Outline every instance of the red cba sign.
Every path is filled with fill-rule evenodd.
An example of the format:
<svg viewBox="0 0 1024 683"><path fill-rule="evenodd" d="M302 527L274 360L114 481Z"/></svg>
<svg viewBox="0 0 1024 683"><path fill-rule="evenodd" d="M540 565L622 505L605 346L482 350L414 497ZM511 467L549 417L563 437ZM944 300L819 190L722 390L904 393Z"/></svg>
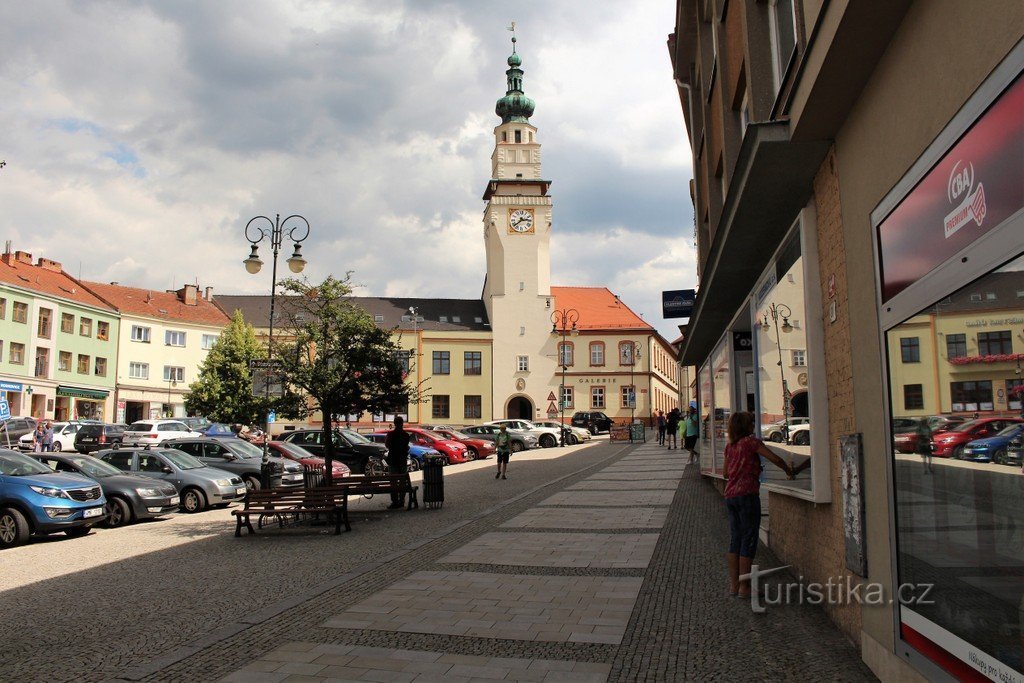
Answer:
<svg viewBox="0 0 1024 683"><path fill-rule="evenodd" d="M878 234L883 302L888 301L932 270L1024 207L1024 110L1024 78L1020 74L878 226Z"/></svg>

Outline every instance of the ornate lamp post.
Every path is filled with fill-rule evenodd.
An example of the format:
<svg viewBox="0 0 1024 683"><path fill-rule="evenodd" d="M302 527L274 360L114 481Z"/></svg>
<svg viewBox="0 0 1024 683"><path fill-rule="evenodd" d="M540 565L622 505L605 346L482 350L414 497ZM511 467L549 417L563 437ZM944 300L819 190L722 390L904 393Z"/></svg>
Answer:
<svg viewBox="0 0 1024 683"><path fill-rule="evenodd" d="M630 368L630 379L629 400L631 413L630 428L630 440L632 443L633 437L632 426L635 422L636 392L634 376L635 368L637 360L640 356L640 343L631 340L628 347L630 356L629 360Z"/></svg>
<svg viewBox="0 0 1024 683"><path fill-rule="evenodd" d="M792 315L792 310L784 304L770 303L768 310L762 316L761 328L767 333L771 326L768 321L769 317L774 325L776 336L776 344L778 352L778 364L782 386L782 400L784 422L783 433L784 438L788 441L789 435L789 393L783 367L779 319L782 318L781 332L789 333L794 329L788 320Z"/></svg>
<svg viewBox="0 0 1024 683"><path fill-rule="evenodd" d="M301 243L309 236L310 226L307 220L300 215L290 215L282 221L278 213L274 220L262 215L253 218L246 224L244 232L246 239L251 243L251 253L243 262L247 271L255 275L260 271L263 263L258 254L258 245L265 239L269 238L272 251L272 279L268 341L268 361L272 355L272 344L277 277L277 264L279 252L285 236L294 243L293 254L287 260L290 271L294 273L301 273L307 263L301 253ZM265 464L269 462L269 438L270 424L268 411L265 417L265 431L263 449L263 460ZM265 388L265 397L269 405L270 383L269 376Z"/></svg>
<svg viewBox="0 0 1024 683"><path fill-rule="evenodd" d="M558 350L558 358L561 369L561 380L559 396L560 421L562 425L560 429L560 445L564 447L566 432L564 421L565 396L564 392L567 367L566 348L566 338L568 334L578 335L577 325L580 315L576 309L569 308L554 311L551 316L552 325L552 335L561 335L561 341Z"/></svg>

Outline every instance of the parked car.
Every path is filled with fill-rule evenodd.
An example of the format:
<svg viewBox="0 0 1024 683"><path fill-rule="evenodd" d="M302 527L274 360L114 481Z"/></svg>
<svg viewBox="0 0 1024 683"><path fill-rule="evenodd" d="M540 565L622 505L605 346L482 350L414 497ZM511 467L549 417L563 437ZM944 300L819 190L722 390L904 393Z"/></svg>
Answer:
<svg viewBox="0 0 1024 683"><path fill-rule="evenodd" d="M448 439L440 434L424 428L406 428L410 435L410 443L433 449L447 458L447 464L456 464L469 461L472 457L467 446L459 441Z"/></svg>
<svg viewBox="0 0 1024 683"><path fill-rule="evenodd" d="M976 439L969 442L964 446L961 459L978 462L992 462L996 464L1007 464L1007 454L1009 445L1012 440L1024 433L1024 423L1015 423L1009 425L994 435L986 438Z"/></svg>
<svg viewBox="0 0 1024 683"><path fill-rule="evenodd" d="M210 423L198 429L193 428L195 431L204 436L215 438L238 438L238 434L230 425L222 423Z"/></svg>
<svg viewBox="0 0 1024 683"><path fill-rule="evenodd" d="M52 450L56 452L68 451L73 452L75 449L75 438L77 433L82 426L81 422L56 422L52 423L53 435ZM33 450L33 432L29 432L19 438L18 447L20 450L25 452Z"/></svg>
<svg viewBox="0 0 1024 683"><path fill-rule="evenodd" d="M810 424L808 423L792 426L789 428L789 437L786 442L793 445L801 445L805 446L810 445Z"/></svg>
<svg viewBox="0 0 1024 683"><path fill-rule="evenodd" d="M305 467L312 467L318 469L322 474L326 473L326 462L324 458L315 455L293 443L282 441L270 441L267 446L274 452L281 457L297 462ZM332 480L350 476L351 472L350 467L335 459L332 463Z"/></svg>
<svg viewBox="0 0 1024 683"><path fill-rule="evenodd" d="M526 432L520 432L516 430L508 430L511 437L510 442L510 450L513 452L519 452L533 448L539 448L538 438L534 435ZM495 441L497 435L500 431L499 427L492 425L477 425L461 428L461 432L473 438L483 439L491 442Z"/></svg>
<svg viewBox="0 0 1024 683"><path fill-rule="evenodd" d="M572 426L580 427L586 429L593 435L603 432L608 432L613 424L613 420L604 413L599 411L580 411L573 414L571 421Z"/></svg>
<svg viewBox="0 0 1024 683"><path fill-rule="evenodd" d="M459 442L465 445L469 451L471 458L475 460L480 459L486 459L497 452L493 441L468 434L459 430L448 428L433 427L431 431L435 432L445 438Z"/></svg>
<svg viewBox="0 0 1024 683"><path fill-rule="evenodd" d="M782 443L787 441L787 436L785 432L785 428L787 424L787 420L779 420L774 422L761 425L761 439L777 443ZM788 424L789 429L801 424L809 424L809 417L788 417Z"/></svg>
<svg viewBox="0 0 1024 683"><path fill-rule="evenodd" d="M425 463L425 458L434 455L442 455L431 447L421 445L416 443L411 440L409 446L409 452L408 467L409 471L416 471L422 468ZM364 435L374 443L385 444L388 432L377 432ZM445 458L445 464L447 464L447 458Z"/></svg>
<svg viewBox="0 0 1024 683"><path fill-rule="evenodd" d="M0 449L0 549L24 544L34 533L43 535L62 531L70 537L86 536L92 526L104 520L106 500L98 483L79 474L57 473L30 456L7 449Z"/></svg>
<svg viewBox="0 0 1024 683"><path fill-rule="evenodd" d="M204 417L186 417L179 420L194 431L203 432L211 424L212 424L210 420Z"/></svg>
<svg viewBox="0 0 1024 683"><path fill-rule="evenodd" d="M160 447L177 449L189 454L209 466L239 475L249 491L259 490L261 486L261 470L263 462L263 449L243 440L235 438L221 439L197 436L186 438L169 439L160 443ZM303 486L303 471L301 465L289 459L283 458L275 454L269 460L282 468L281 487Z"/></svg>
<svg viewBox="0 0 1024 683"><path fill-rule="evenodd" d="M145 420L133 423L125 429L122 443L127 446L157 445L162 442L169 439L182 438L196 435L196 433L180 420Z"/></svg>
<svg viewBox="0 0 1024 683"><path fill-rule="evenodd" d="M106 517L104 525L114 528L140 520L158 517L176 511L180 505L176 489L170 483L156 482L147 477L124 472L93 456L69 453L37 453L34 457L53 471L80 474L99 483L106 501Z"/></svg>
<svg viewBox="0 0 1024 683"><path fill-rule="evenodd" d="M925 417L933 436L942 431L946 431L966 421L967 419L959 416L941 415L934 415ZM894 447L901 454L916 453L918 449L918 435L916 431L906 431L904 432L894 433Z"/></svg>
<svg viewBox="0 0 1024 683"><path fill-rule="evenodd" d="M178 493L181 508L188 513L200 512L210 506L225 506L234 501L244 499L247 489L241 477L221 469L210 467L187 453L169 448L118 448L96 452L98 457L124 472L137 473L156 480L172 484Z"/></svg>
<svg viewBox="0 0 1024 683"><path fill-rule="evenodd" d="M965 446L968 442L993 436L1011 424L1024 422L1021 418L983 418L961 423L950 430L934 434L932 440L932 454L937 457L962 457Z"/></svg>
<svg viewBox="0 0 1024 683"><path fill-rule="evenodd" d="M120 445L123 441L124 425L107 423L86 423L76 432L74 442L74 450L83 454L88 454L103 449Z"/></svg>
<svg viewBox="0 0 1024 683"><path fill-rule="evenodd" d="M485 423L490 425L499 426L503 424L509 429L514 429L532 434L537 437L539 445L544 448L548 448L557 446L561 437L561 433L559 429L553 428L540 427L531 421L520 419L504 419L502 420L496 420Z"/></svg>
<svg viewBox="0 0 1024 683"><path fill-rule="evenodd" d="M564 431L565 435L565 443L568 445L574 445L592 439L592 435L588 430L581 427L576 427L569 424L565 424L552 420L546 420L542 421L533 421L533 424L539 427L555 429Z"/></svg>
<svg viewBox="0 0 1024 683"><path fill-rule="evenodd" d="M18 447L20 438L26 434L30 435L36 429L37 421L34 417L13 417L4 422L0 423L0 446L6 446L13 449Z"/></svg>
<svg viewBox="0 0 1024 683"><path fill-rule="evenodd" d="M366 463L371 455L383 458L386 454L386 449L383 445L374 443L362 435L350 430L342 430L336 429L332 431L335 451L334 459L339 460L347 465L354 474L364 474L366 467ZM293 430L282 435L279 440L295 444L316 455L323 457L326 452L323 431L316 429Z"/></svg>

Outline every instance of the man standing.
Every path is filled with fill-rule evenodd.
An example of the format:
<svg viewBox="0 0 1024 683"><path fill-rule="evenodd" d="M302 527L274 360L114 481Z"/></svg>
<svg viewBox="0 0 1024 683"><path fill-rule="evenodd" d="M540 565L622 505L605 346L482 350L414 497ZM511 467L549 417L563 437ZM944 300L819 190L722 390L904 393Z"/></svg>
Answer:
<svg viewBox="0 0 1024 683"><path fill-rule="evenodd" d="M499 433L496 437L497 463L498 469L495 478L506 479L507 467L510 457L510 453L511 441L505 424L501 424Z"/></svg>
<svg viewBox="0 0 1024 683"><path fill-rule="evenodd" d="M657 417L658 439L658 445L665 446L666 426L666 421L664 413L662 410L657 410Z"/></svg>
<svg viewBox="0 0 1024 683"><path fill-rule="evenodd" d="M385 440L385 444L388 450L387 462L390 474L407 474L407 465L409 450L410 434L403 429L404 421L401 416L396 416L393 429L389 432ZM388 509L398 509L404 507L404 493L391 493L392 502Z"/></svg>
<svg viewBox="0 0 1024 683"><path fill-rule="evenodd" d="M53 448L53 443L54 433L53 426L51 421L47 421L43 430L42 443L42 452L52 452Z"/></svg>
<svg viewBox="0 0 1024 683"><path fill-rule="evenodd" d="M667 449L677 449L677 438L680 416L680 412L678 407L673 407L667 418L666 433L667 440L670 444Z"/></svg>

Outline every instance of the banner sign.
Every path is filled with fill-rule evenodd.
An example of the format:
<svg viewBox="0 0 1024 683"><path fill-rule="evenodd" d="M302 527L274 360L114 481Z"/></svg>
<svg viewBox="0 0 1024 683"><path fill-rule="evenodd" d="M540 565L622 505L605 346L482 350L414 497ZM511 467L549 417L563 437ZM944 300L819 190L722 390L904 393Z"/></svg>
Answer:
<svg viewBox="0 0 1024 683"><path fill-rule="evenodd" d="M690 289L686 290L681 290L663 291L662 296L663 314L663 318L667 319L674 318L689 318L692 314L695 302L695 290Z"/></svg>

